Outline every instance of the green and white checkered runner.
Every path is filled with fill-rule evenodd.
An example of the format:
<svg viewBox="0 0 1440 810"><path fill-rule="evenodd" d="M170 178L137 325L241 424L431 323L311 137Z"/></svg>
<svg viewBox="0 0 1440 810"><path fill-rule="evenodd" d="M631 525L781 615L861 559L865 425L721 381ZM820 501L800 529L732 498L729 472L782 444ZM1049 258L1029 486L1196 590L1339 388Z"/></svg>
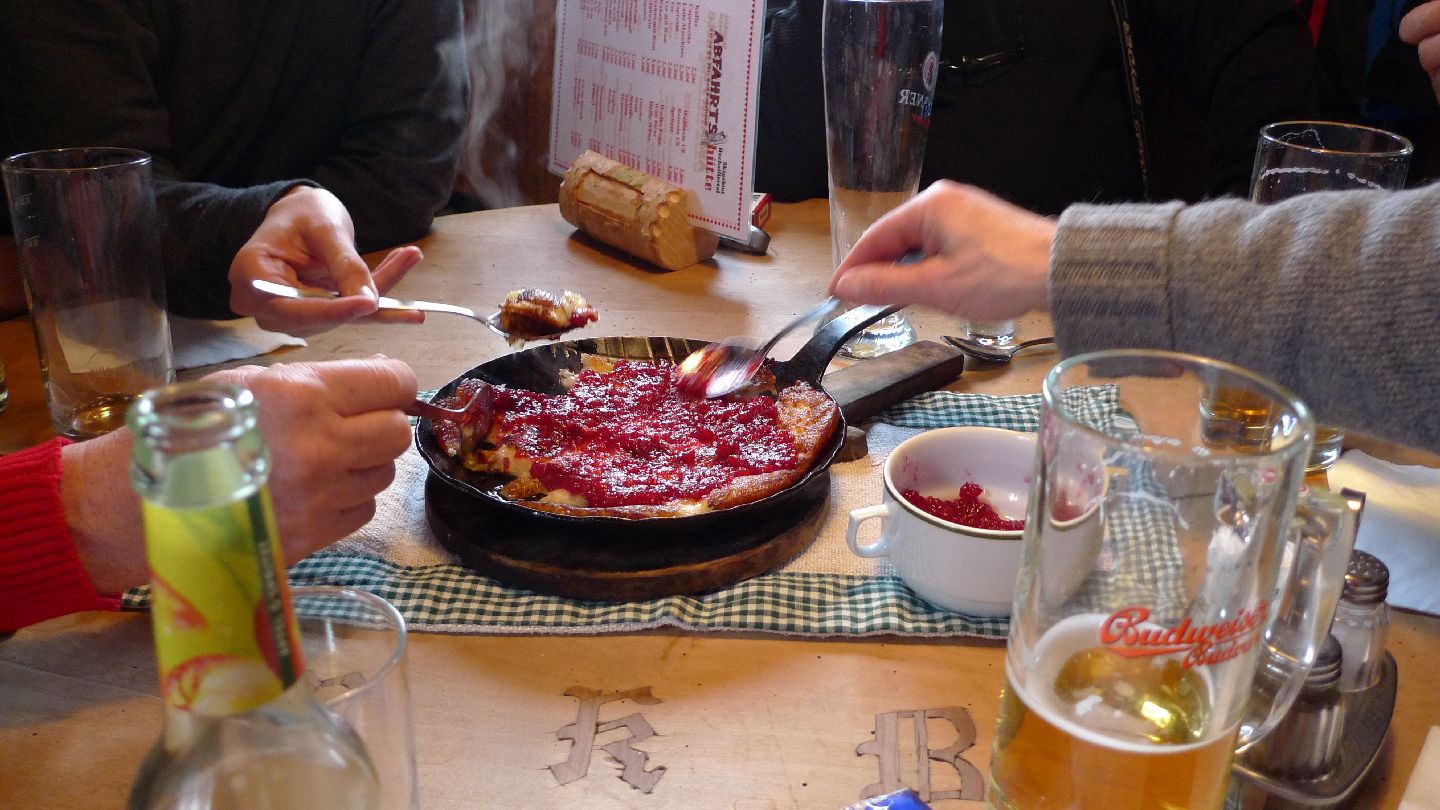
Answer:
<svg viewBox="0 0 1440 810"><path fill-rule="evenodd" d="M869 427L869 457L832 465L832 500L816 541L796 559L777 570L712 593L619 603L566 599L511 587L468 570L437 543L423 523L424 463L412 449L398 462L396 482L382 495L376 519L360 533L299 562L289 571L292 585L352 585L392 601L415 631L508 634L590 634L670 627L701 631L735 631L838 637L885 635L932 637L965 636L1004 638L1008 631L1007 619L972 617L934 607L912 594L885 560L861 559L850 553L843 540L849 509L880 502L882 462L896 444L922 430L955 425L984 425L1032 432L1038 428L1040 395L998 396L930 391L883 412ZM1114 388L1096 387L1079 405L1102 419L1116 411ZM149 600L144 588L125 594L125 607L143 608Z"/></svg>

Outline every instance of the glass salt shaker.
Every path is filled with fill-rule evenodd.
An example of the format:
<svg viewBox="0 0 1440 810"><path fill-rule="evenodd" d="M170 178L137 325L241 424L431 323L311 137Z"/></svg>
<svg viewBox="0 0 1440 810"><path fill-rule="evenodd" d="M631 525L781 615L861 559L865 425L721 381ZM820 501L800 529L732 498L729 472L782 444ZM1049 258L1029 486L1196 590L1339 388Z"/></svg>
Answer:
<svg viewBox="0 0 1440 810"><path fill-rule="evenodd" d="M1340 687L1342 691L1357 691L1370 688L1379 682L1388 626L1388 608L1386 602L1389 577L1388 569L1382 561L1367 552L1356 550L1351 555L1340 600L1337 606L1332 632L1340 643L1343 654Z"/></svg>

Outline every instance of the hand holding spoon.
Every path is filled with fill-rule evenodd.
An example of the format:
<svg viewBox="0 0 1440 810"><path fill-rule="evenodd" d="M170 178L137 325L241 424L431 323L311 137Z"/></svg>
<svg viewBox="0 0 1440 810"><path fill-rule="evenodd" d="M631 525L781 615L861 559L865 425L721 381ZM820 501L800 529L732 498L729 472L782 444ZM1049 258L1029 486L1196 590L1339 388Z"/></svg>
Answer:
<svg viewBox="0 0 1440 810"><path fill-rule="evenodd" d="M579 297L570 292L564 301L570 303L569 296L573 296L579 303L575 305L575 315L570 317L566 328L554 328L557 324L543 324L543 328L553 330L544 334L533 331L535 321L531 318L507 318L510 329L502 327L503 311L482 315L466 307L442 303L379 297L377 303L380 310L420 311L461 315L479 322L514 345L530 340L551 338L596 318L594 310ZM333 298L339 295L330 291L299 288L266 280L256 279L250 283L255 289L268 294L295 299L306 298ZM559 303L562 299L540 291L525 290L516 292L543 294ZM533 296L524 300L533 301Z"/></svg>
<svg viewBox="0 0 1440 810"><path fill-rule="evenodd" d="M747 384L754 376L779 340L798 327L815 320L826 320L844 306L844 302L832 296L787 324L764 344L752 337L732 337L706 346L690 354L678 367L675 381L680 390L694 397L716 398L737 390ZM922 260L925 254L913 249L897 260L896 264L912 264Z"/></svg>

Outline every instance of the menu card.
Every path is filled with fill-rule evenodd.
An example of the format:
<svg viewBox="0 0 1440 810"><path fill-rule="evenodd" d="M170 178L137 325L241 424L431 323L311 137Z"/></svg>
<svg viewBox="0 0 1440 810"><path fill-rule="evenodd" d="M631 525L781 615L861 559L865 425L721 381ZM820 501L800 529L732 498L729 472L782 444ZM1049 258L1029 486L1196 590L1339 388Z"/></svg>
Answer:
<svg viewBox="0 0 1440 810"><path fill-rule="evenodd" d="M690 212L691 221L719 234L748 241L764 0L558 0L549 168L559 174L586 148L694 192L699 208Z"/></svg>

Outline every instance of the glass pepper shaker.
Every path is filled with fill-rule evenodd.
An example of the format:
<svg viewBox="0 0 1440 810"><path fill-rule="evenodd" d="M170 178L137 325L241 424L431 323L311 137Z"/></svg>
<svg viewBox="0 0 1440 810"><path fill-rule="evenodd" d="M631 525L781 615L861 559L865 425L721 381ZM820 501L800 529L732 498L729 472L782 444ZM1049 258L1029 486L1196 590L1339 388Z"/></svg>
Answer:
<svg viewBox="0 0 1440 810"><path fill-rule="evenodd" d="M1367 689L1377 684L1380 676L1380 664L1384 653L1388 626L1388 607L1385 601L1388 593L1389 572L1384 563L1372 554L1357 550L1352 553L1331 631L1340 643L1343 655L1340 685L1342 691L1357 691Z"/></svg>
<svg viewBox="0 0 1440 810"><path fill-rule="evenodd" d="M1339 764L1341 739L1344 732L1344 706L1339 688L1342 660L1341 644L1330 634L1325 640L1293 703L1276 726L1256 743L1237 755L1240 763L1272 780L1287 783L1304 783L1323 778L1332 773ZM1269 794L1263 785L1240 777L1231 779L1224 810L1303 810L1303 806ZM1279 669L1262 665L1256 676L1255 686L1257 697L1265 705L1285 684Z"/></svg>

